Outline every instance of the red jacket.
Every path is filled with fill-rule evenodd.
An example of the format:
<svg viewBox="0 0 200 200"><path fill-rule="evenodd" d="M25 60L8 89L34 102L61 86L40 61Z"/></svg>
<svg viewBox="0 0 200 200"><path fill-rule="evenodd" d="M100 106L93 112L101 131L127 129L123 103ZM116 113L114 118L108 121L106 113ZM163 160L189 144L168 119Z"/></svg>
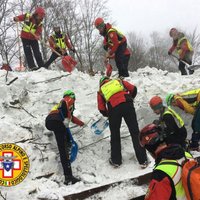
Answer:
<svg viewBox="0 0 200 200"><path fill-rule="evenodd" d="M46 119L46 121L61 121L63 122L65 118L71 119L72 122L80 126L83 126L84 124L84 122L83 122L79 119L73 115L73 110L70 109L68 104L70 104L65 101L65 98L61 100L60 105L61 103L60 109L52 110L49 114ZM73 105L74 107L74 104Z"/></svg>
<svg viewBox="0 0 200 200"><path fill-rule="evenodd" d="M106 104L108 103L113 107L111 108L113 108L122 103L127 102L131 100L131 102L133 97L134 99L137 93L137 89L136 86L135 86L130 83L126 81L122 81L123 86L124 84L125 91L123 91L116 93L110 97L109 101L106 103L106 102L101 92L102 91L98 91L97 96L98 109L101 113L105 112L108 113L108 109Z"/></svg>
<svg viewBox="0 0 200 200"><path fill-rule="evenodd" d="M110 50L109 53L110 55L114 54L117 50L120 44L121 44L127 41L126 37L124 35L123 37L120 41L119 38L119 34L118 36L117 31L114 31L114 30L110 32L108 32L112 27L112 25L108 23L106 25L106 35L104 37L104 44L106 44ZM109 39L112 43L112 45L108 43ZM128 51L127 49L126 53ZM130 52L129 53L130 55Z"/></svg>
<svg viewBox="0 0 200 200"><path fill-rule="evenodd" d="M112 46L107 43L106 38L104 38L103 45L105 50L107 51L107 50L112 48ZM129 49L127 47L125 51L124 50L124 55L130 55L131 54Z"/></svg>
<svg viewBox="0 0 200 200"><path fill-rule="evenodd" d="M30 17L29 21L33 24L37 26L36 30L35 35L39 37L42 33L42 24L41 22L43 21L36 21L35 17L34 19L34 14L31 16ZM32 33L28 32L26 32L22 30L21 33L21 38L27 39L30 40L36 40L36 39ZM17 17L20 22L21 20L21 22L25 20L26 14L22 14L24 15L15 16ZM37 25L38 23L38 27Z"/></svg>
<svg viewBox="0 0 200 200"><path fill-rule="evenodd" d="M181 41L183 42L181 42L179 47L178 45L178 41L182 38L184 38L184 34L180 32L179 31L178 38L174 40L173 38L173 43L169 50L170 54L171 53L176 49L178 52L180 48L182 50L178 53L180 58L180 59L184 59L189 56L190 57L192 57L187 54L189 54L193 55L193 50L190 49L188 45L188 40L186 38Z"/></svg>
<svg viewBox="0 0 200 200"><path fill-rule="evenodd" d="M171 195L172 191L172 189L169 178L167 177L163 178L163 179L159 181L154 179L152 179L149 185L148 191L146 195L145 200L170 200Z"/></svg>

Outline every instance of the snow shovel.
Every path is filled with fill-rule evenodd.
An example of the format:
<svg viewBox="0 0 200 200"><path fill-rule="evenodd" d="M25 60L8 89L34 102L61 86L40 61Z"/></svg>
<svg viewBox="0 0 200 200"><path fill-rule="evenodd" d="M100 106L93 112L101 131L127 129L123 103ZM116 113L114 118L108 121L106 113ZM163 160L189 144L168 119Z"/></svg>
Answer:
<svg viewBox="0 0 200 200"><path fill-rule="evenodd" d="M55 53L60 57L62 58L62 63L63 67L67 72L71 73L75 67L77 63L71 56L64 56L62 55L54 49L49 45L45 43L46 42L40 39L39 41L43 44L48 47ZM37 37L34 33L30 32L36 39ZM21 24L28 27L26 24L22 23Z"/></svg>
<svg viewBox="0 0 200 200"><path fill-rule="evenodd" d="M91 128L92 132L96 134L97 135L99 135L103 133L105 129L109 126L109 124L108 117L106 120L105 118L101 116L100 118L91 125Z"/></svg>
<svg viewBox="0 0 200 200"><path fill-rule="evenodd" d="M71 146L69 152L70 161L71 163L75 161L78 153L78 145L74 140L72 136L71 132L69 128L66 128L66 133L68 134L70 141ZM68 147L67 147L65 148L70 148Z"/></svg>
<svg viewBox="0 0 200 200"><path fill-rule="evenodd" d="M72 57L68 55L64 56L62 55L54 49L49 45L44 42L45 41L40 40L42 43L48 47L60 57L62 58L62 63L63 67L67 72L71 73L74 69L77 64L77 63Z"/></svg>
<svg viewBox="0 0 200 200"><path fill-rule="evenodd" d="M178 58L176 55L172 54L170 55L172 56L178 60L179 61L180 61L185 64L188 70L195 70L199 68L200 68L200 65L190 65L186 62Z"/></svg>

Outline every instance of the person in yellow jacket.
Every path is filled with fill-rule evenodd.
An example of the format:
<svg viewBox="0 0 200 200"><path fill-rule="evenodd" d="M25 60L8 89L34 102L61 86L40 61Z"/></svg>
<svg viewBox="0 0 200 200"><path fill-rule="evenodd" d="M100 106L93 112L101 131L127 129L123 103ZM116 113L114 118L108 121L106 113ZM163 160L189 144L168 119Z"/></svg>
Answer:
<svg viewBox="0 0 200 200"><path fill-rule="evenodd" d="M53 28L54 32L49 38L49 43L52 50L52 53L49 59L44 65L45 68L47 69L53 61L55 61L59 56L59 54L63 56L67 56L68 55L67 50L70 50L75 53L75 50L69 40L68 35L61 31L61 30L60 26L56 24Z"/></svg>
<svg viewBox="0 0 200 200"><path fill-rule="evenodd" d="M42 22L45 16L45 12L44 8L40 7L36 7L35 11L33 14L27 13L17 16L15 16L13 20L16 22L23 22L23 25L21 33L21 38L25 55L29 70L35 70L44 66L44 64L40 50L38 40L40 40L41 34L42 34L43 26ZM34 56L38 66L36 66L34 60L33 55L34 53Z"/></svg>
<svg viewBox="0 0 200 200"><path fill-rule="evenodd" d="M149 103L151 108L154 112L155 114L159 115L159 119L152 122L162 127L165 131L165 142L168 144L178 144L182 146L184 148L186 148L186 143L187 131L184 125L184 121L183 120L174 110L169 107L163 105L163 101L160 96L153 96L150 101Z"/></svg>
<svg viewBox="0 0 200 200"><path fill-rule="evenodd" d="M139 138L141 146L148 150L149 152L155 160L155 166L151 176L151 178L145 198L145 200L173 200L177 199L186 200L186 196L182 181L181 175L182 167L175 164L182 164L186 157L191 158L193 157L187 152L185 152L183 148L176 144L171 144L167 145L164 140L163 132L165 131L158 126L154 124L148 124L140 131Z"/></svg>
<svg viewBox="0 0 200 200"><path fill-rule="evenodd" d="M189 113L193 115L192 123L192 127L193 131L191 140L190 149L191 150L199 150L200 131L200 89L196 89L178 94L168 94L166 98L166 101L169 106L172 105L178 107L183 110L187 113Z"/></svg>
<svg viewBox="0 0 200 200"><path fill-rule="evenodd" d="M185 63L180 61L182 60L189 64L190 66L192 63L193 51L192 46L188 40L185 36L184 33L178 31L176 28L172 28L169 33L170 37L172 37L173 41L173 45L171 47L168 52L168 53L170 56L175 49L176 51L176 52L179 56L179 67L178 65L180 72L181 70L181 75L187 75L187 72L185 68ZM194 72L194 71L189 69L189 74L193 74Z"/></svg>
<svg viewBox="0 0 200 200"><path fill-rule="evenodd" d="M130 57L130 52L128 48L127 47L127 39L124 34L123 34L109 23L105 23L104 19L103 19L99 17L97 19L96 17L94 24L100 35L104 37L104 42L103 40L104 48L107 51L106 56L106 60L109 59L115 59L115 62L118 69L119 74L119 78L129 77L128 66L129 61Z"/></svg>

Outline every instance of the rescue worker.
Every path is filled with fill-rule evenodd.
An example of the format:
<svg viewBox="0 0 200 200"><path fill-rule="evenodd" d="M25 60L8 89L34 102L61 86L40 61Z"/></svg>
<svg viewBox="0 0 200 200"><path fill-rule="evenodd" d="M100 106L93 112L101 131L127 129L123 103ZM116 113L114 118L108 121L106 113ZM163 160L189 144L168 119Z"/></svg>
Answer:
<svg viewBox="0 0 200 200"><path fill-rule="evenodd" d="M165 129L166 138L165 140L167 144L179 144L184 148L186 148L186 143L187 131L184 125L184 121L183 120L174 110L169 107L164 106L163 103L162 99L158 96L153 96L155 97L152 97L149 103L151 108L154 112L155 114L159 115L159 119L154 121L154 123L160 126Z"/></svg>
<svg viewBox="0 0 200 200"><path fill-rule="evenodd" d="M191 141L190 145L189 146L190 150L199 150L200 131L200 89L195 89L193 90L188 91L178 94L168 94L166 98L166 101L168 105L170 105L178 107L183 110L187 113L189 113L193 115L192 124L191 126L193 130Z"/></svg>
<svg viewBox="0 0 200 200"><path fill-rule="evenodd" d="M106 24L102 18L97 18L94 23L95 27L99 30L99 34L104 37L104 42L103 40L104 48L107 51L105 60L114 58L115 60L116 65L118 69L119 75L119 77L123 78L124 77L129 77L128 68L128 64L130 57L130 52L127 47L127 40L125 36L118 30L115 28L113 28L111 24L107 23Z"/></svg>
<svg viewBox="0 0 200 200"><path fill-rule="evenodd" d="M111 134L111 157L109 160L110 164L115 167L119 167L122 163L121 147L120 136L120 129L122 121L123 117L127 125L132 139L133 146L135 151L136 157L141 167L144 168L148 165L146 152L145 149L140 146L138 138L139 134L139 130L137 120L135 109L133 104L133 100L137 94L137 88L133 85L126 81L118 79L111 79L105 76L100 79L100 86L99 90L97 94L98 109L104 117L108 117L109 121L109 126Z"/></svg>
<svg viewBox="0 0 200 200"><path fill-rule="evenodd" d="M186 72L185 66L186 64L180 61L182 60L189 64L190 65L192 64L193 50L192 46L188 40L185 36L184 33L180 32L175 28L171 28L169 34L171 38L172 36L173 41L173 45L171 47L168 52L168 56L169 54L170 56L175 49L176 51L179 56L179 65L178 67L181 72L181 75L187 75L187 70ZM194 70L192 70L188 69L190 75L194 73Z"/></svg>
<svg viewBox="0 0 200 200"><path fill-rule="evenodd" d="M28 66L30 70L35 70L44 66L44 64L41 53L39 47L38 40L40 39L42 32L42 23L43 19L45 16L45 10L41 7L37 7L32 15L29 13L27 13L14 17L14 21L17 22L24 22L23 25L21 33L21 38L25 55L25 56ZM38 67L36 67L33 57L32 52L33 51L35 59L37 63Z"/></svg>
<svg viewBox="0 0 200 200"><path fill-rule="evenodd" d="M163 139L164 138L163 134L163 130L155 124L149 124L143 128L140 132L140 142L141 146L146 148L150 152L151 156L155 159L155 166L151 176L151 180L149 184L148 190L145 197L145 200L158 200L156 199L169 200L182 199L186 200L186 195L183 186L181 177L181 173L182 167L172 163L177 163L181 165L185 159L185 155L188 158L193 158L190 154L184 151L184 150L180 145L176 144L177 145L171 144L167 145Z"/></svg>
<svg viewBox="0 0 200 200"><path fill-rule="evenodd" d="M70 141L69 135L67 135L66 128L70 127L69 126L69 122L71 121L76 124L80 126L84 126L84 123L73 115L73 112L75 108L75 93L70 90L66 90L63 95L63 99L56 105L55 105L46 118L46 128L49 130L53 131L55 135L60 156L61 163L63 168L65 179L64 184L68 185L70 184L74 184L80 180L72 175L72 171L71 166L68 149L69 149Z"/></svg>
<svg viewBox="0 0 200 200"><path fill-rule="evenodd" d="M54 32L49 38L49 42L50 46L53 50L52 49L52 53L49 59L44 65L45 68L48 68L53 61L56 60L57 56L58 58L59 56L58 54L65 56L69 54L67 54L67 49L71 50L71 51L75 52L75 49L74 49L69 41L69 39L65 33L61 32L60 26L56 25L53 28ZM57 51L58 53L56 53ZM56 51L53 51L54 50Z"/></svg>

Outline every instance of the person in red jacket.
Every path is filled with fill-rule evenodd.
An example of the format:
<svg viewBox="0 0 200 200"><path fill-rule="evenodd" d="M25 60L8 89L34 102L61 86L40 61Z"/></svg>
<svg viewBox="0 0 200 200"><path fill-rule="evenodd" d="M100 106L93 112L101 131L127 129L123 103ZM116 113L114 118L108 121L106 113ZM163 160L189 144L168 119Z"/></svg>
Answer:
<svg viewBox="0 0 200 200"><path fill-rule="evenodd" d="M147 193L146 192L145 200L167 200L186 199L186 195L183 187L181 173L182 167L173 164L173 162L181 164L185 159L185 157L189 158L193 157L189 153L184 151L184 150L180 145L176 144L170 144L168 145L165 143L164 130L160 127L154 124L147 124L140 132L139 137L141 146L148 150L148 151L155 160L155 165L151 177Z"/></svg>
<svg viewBox="0 0 200 200"><path fill-rule="evenodd" d="M21 33L21 38L26 59L29 69L34 70L35 70L44 66L44 64L41 53L39 47L38 40L39 40L42 33L42 23L43 19L45 16L45 10L41 7L37 7L32 15L29 13L27 13L14 17L14 21L17 22L23 22L23 25ZM37 63L38 67L36 67L33 57L32 52L33 51L35 59Z"/></svg>
<svg viewBox="0 0 200 200"><path fill-rule="evenodd" d="M115 167L119 167L122 163L121 147L120 136L120 128L123 117L130 132L136 156L137 159L142 168L146 168L148 163L147 161L147 157L145 149L140 146L138 138L139 134L139 130L137 120L135 109L133 104L133 100L137 94L137 87L128 82L123 80L117 79L111 79L105 76L100 79L100 88L97 94L98 109L103 116L108 117L109 121L109 126L111 133L111 157L109 161L111 165Z"/></svg>
<svg viewBox="0 0 200 200"><path fill-rule="evenodd" d="M56 138L58 149L60 154L60 158L64 173L65 177L65 179L64 184L68 185L70 184L74 184L80 180L72 175L71 163L70 162L68 148L70 144L68 144L70 140L69 136L67 134L66 128L70 127L69 126L69 122L71 121L76 124L80 126L84 126L84 122L83 122L73 115L73 112L75 108L75 93L70 90L68 90L64 92L63 97L59 104L55 105L46 118L46 128L54 132ZM66 144L67 142L68 146Z"/></svg>
<svg viewBox="0 0 200 200"><path fill-rule="evenodd" d="M99 34L103 36L104 37L104 41L103 42L104 48L107 52L106 57L106 59L110 59L114 58L118 69L119 75L119 77L129 77L128 68L128 64L130 57L130 52L127 47L127 40L125 36L119 31L115 28L113 28L111 24L107 23L106 24L102 18L97 18L94 23L96 28L99 30Z"/></svg>
<svg viewBox="0 0 200 200"><path fill-rule="evenodd" d="M75 49L74 49L69 41L69 39L65 33L61 32L60 26L56 25L55 25L53 29L54 30L54 34L52 34L49 38L49 42L50 46L53 50L52 49L52 53L49 59L44 65L45 68L48 68L51 63L59 56L58 54L66 56L67 55L67 48L72 51L75 52ZM53 51L54 50L56 51ZM59 53L56 53L57 52Z"/></svg>
<svg viewBox="0 0 200 200"><path fill-rule="evenodd" d="M178 53L180 61L179 61L179 70L181 71L181 75L187 75L187 72L185 68L185 63L180 60L182 60L189 64L190 66L192 63L193 50L192 47L190 43L183 33L178 31L176 28L171 28L169 34L171 38L172 36L173 41L173 45L171 47L168 52L168 53L170 56L175 49L177 53ZM194 72L194 70L190 70L189 68L189 74L193 74Z"/></svg>

